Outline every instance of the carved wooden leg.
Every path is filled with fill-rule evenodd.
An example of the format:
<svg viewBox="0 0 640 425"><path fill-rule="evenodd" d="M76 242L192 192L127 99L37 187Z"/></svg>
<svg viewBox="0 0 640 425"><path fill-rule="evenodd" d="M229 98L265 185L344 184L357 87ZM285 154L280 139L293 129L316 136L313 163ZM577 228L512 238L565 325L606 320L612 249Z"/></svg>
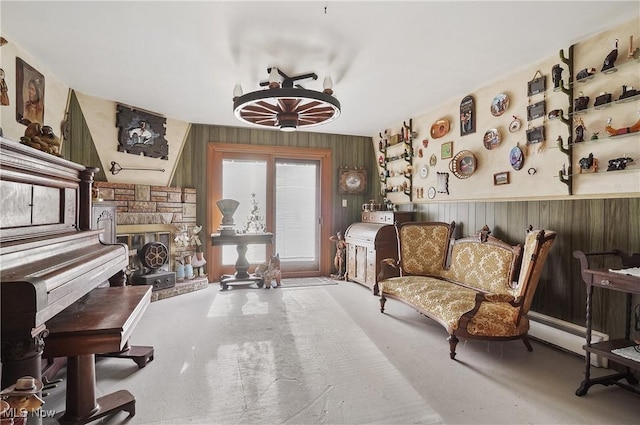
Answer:
<svg viewBox="0 0 640 425"><path fill-rule="evenodd" d="M380 296L380 312L383 313L384 313L384 306L386 302L386 298L384 296Z"/></svg>
<svg viewBox="0 0 640 425"><path fill-rule="evenodd" d="M450 357L451 359L455 359L456 354L455 350L458 342L459 342L458 338L454 335L450 335L448 338L449 343L450 347Z"/></svg>
<svg viewBox="0 0 640 425"><path fill-rule="evenodd" d="M529 352L533 351L533 349L530 343L530 341L528 337L528 334L524 334L522 337L523 342Z"/></svg>
<svg viewBox="0 0 640 425"><path fill-rule="evenodd" d="M373 287L373 294L374 296L378 296L379 294L379 286L377 282L376 282Z"/></svg>

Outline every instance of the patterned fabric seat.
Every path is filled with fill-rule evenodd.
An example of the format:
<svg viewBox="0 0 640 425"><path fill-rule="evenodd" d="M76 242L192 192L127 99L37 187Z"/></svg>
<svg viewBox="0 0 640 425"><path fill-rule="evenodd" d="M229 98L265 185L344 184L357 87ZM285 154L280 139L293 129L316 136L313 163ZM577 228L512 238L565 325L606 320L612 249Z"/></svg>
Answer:
<svg viewBox="0 0 640 425"><path fill-rule="evenodd" d="M511 246L491 236L463 238L453 241L451 237L455 223L412 223L403 223L398 229L400 245L399 262L385 260L377 286L382 313L387 298L398 299L441 324L449 332L450 358L455 358L455 350L459 337L498 340L522 339L528 350L533 350L528 339L529 322L527 316L539 278L549 250L555 238L555 232L541 230L529 231L526 237L523 250L519 245Z"/></svg>

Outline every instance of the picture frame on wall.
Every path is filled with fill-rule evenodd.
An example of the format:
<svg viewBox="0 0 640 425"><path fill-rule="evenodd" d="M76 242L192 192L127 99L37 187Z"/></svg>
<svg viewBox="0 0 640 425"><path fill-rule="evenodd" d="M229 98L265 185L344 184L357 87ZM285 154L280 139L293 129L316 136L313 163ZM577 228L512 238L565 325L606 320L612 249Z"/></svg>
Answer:
<svg viewBox="0 0 640 425"><path fill-rule="evenodd" d="M452 150L453 152L453 142L451 141L449 142L443 143L441 146L441 159L447 159L452 157L453 155Z"/></svg>
<svg viewBox="0 0 640 425"><path fill-rule="evenodd" d="M149 112L137 110L118 103L117 108L117 114L116 125L119 129L118 134L118 151L138 155L142 154L149 157L168 160L168 142L165 138L166 128L166 118L160 116Z"/></svg>
<svg viewBox="0 0 640 425"><path fill-rule="evenodd" d="M509 178L509 172L507 171L503 171L505 172L501 172L493 174L494 185L503 185L508 184L510 183Z"/></svg>
<svg viewBox="0 0 640 425"><path fill-rule="evenodd" d="M470 94L462 99L460 106L460 135L463 136L470 134L475 133L476 130L475 125L475 106L474 99Z"/></svg>
<svg viewBox="0 0 640 425"><path fill-rule="evenodd" d="M351 167L340 167L339 172L339 192L342 194L360 194L366 192L367 174L366 169Z"/></svg>
<svg viewBox="0 0 640 425"><path fill-rule="evenodd" d="M45 84L44 75L20 58L16 56L16 121L24 125L28 125L31 123L38 123L44 126Z"/></svg>

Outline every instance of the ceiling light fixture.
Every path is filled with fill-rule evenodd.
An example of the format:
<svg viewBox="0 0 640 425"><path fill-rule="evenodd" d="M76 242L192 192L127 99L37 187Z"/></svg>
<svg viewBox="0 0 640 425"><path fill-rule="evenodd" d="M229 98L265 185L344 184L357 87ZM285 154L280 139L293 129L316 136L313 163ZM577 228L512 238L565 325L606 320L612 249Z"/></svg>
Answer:
<svg viewBox="0 0 640 425"><path fill-rule="evenodd" d="M310 78L317 81L318 77L314 72L290 77L276 67L271 67L266 70L269 75L268 81L260 82L261 87L267 86L269 88L244 94L239 84L234 87L234 113L238 119L247 123L269 128L279 128L283 131L293 131L330 122L340 116L341 108L340 102L333 95L333 84L329 76L324 79L322 92L306 89L294 82Z"/></svg>

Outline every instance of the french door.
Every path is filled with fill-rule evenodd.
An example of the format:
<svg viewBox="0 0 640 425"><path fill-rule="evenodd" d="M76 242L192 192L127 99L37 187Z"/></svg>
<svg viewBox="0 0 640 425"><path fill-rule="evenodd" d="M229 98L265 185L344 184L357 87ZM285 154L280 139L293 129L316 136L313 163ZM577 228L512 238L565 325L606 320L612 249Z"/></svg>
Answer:
<svg viewBox="0 0 640 425"><path fill-rule="evenodd" d="M248 232L263 231L272 232L274 236L272 245L249 245L246 256L251 265L250 272L256 265L265 261L272 255L279 254L283 275L288 277L328 275L330 270L328 238L331 232L330 214L331 192L330 151L326 150L268 147L233 144L210 144L208 162L209 176L208 217L211 233L216 233L222 218L216 204L217 200L225 198L236 199L240 204L234 216L235 230ZM222 274L233 274L237 253L234 246L224 246L211 249L209 269L215 278Z"/></svg>

